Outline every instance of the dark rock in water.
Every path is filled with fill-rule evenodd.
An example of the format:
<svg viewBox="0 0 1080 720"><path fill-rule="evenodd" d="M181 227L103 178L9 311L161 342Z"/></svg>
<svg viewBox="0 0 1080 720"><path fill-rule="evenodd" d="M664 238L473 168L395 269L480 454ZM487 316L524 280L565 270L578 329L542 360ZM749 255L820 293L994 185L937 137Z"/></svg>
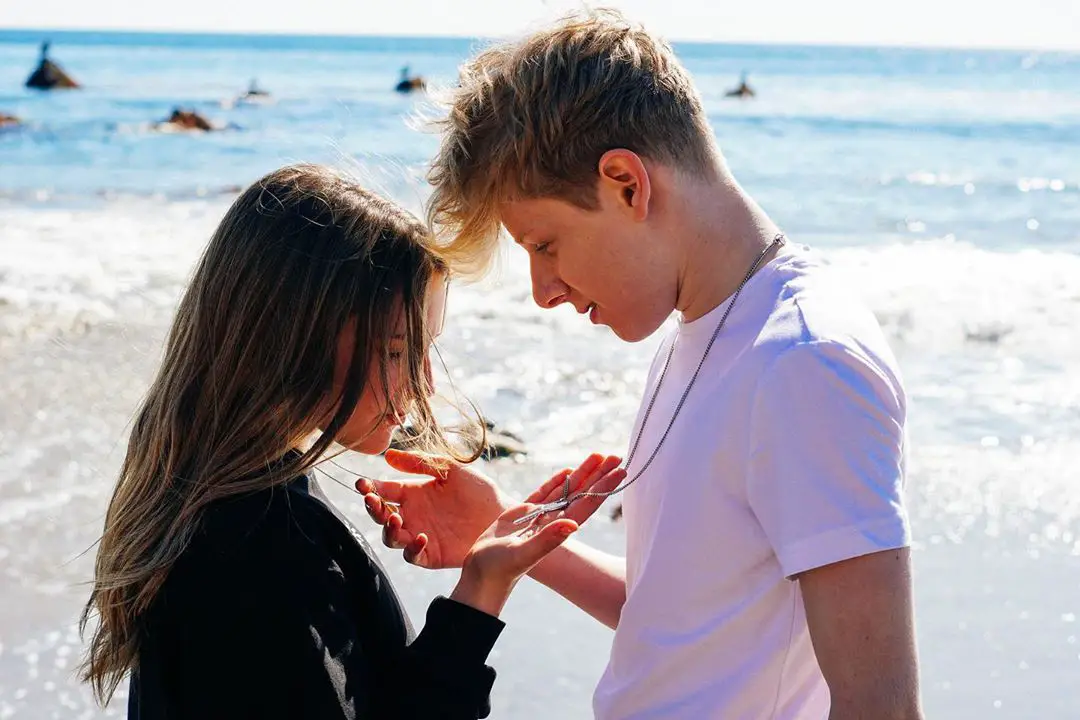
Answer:
<svg viewBox="0 0 1080 720"><path fill-rule="evenodd" d="M256 79L252 79L249 85L249 88L243 97L270 97L270 92L259 87Z"/></svg>
<svg viewBox="0 0 1080 720"><path fill-rule="evenodd" d="M422 91L426 89L426 82L424 78L420 77L413 77L401 81L395 86L395 90L400 93L407 94L416 91Z"/></svg>
<svg viewBox="0 0 1080 720"><path fill-rule="evenodd" d="M486 444L482 457L489 460L496 458L511 457L528 455L523 439L508 431L498 429L491 421L485 420L486 432Z"/></svg>
<svg viewBox="0 0 1080 720"><path fill-rule="evenodd" d="M187 130L210 131L217 129L203 116L195 111L179 109L178 108L173 110L172 114L165 120L154 125L155 130Z"/></svg>
<svg viewBox="0 0 1080 720"><path fill-rule="evenodd" d="M749 86L746 74L744 73L741 78L739 85L725 93L725 97L732 98L746 99L755 97L756 94L754 90Z"/></svg>
<svg viewBox="0 0 1080 720"><path fill-rule="evenodd" d="M41 56L37 67L25 83L28 88L44 90L61 89L76 89L81 86L57 64L48 58L49 42L44 42L41 47Z"/></svg>
<svg viewBox="0 0 1080 720"><path fill-rule="evenodd" d="M622 519L623 513L623 506L619 502L611 512L611 519L616 522Z"/></svg>
<svg viewBox="0 0 1080 720"><path fill-rule="evenodd" d="M523 440L518 436L510 432L499 429L491 421L485 420L486 432L486 443L480 457L486 460L501 458L509 458L527 455L528 451ZM399 450L410 450L411 442L416 436L415 431L408 425L395 430L390 447Z"/></svg>
<svg viewBox="0 0 1080 720"><path fill-rule="evenodd" d="M253 78L247 91L239 96L233 103L223 103L223 105L236 104L248 106L263 105L273 104L274 100L270 92L263 88L259 87L256 80Z"/></svg>
<svg viewBox="0 0 1080 720"><path fill-rule="evenodd" d="M236 96L226 99L222 99L218 104L224 109L233 109L239 107L249 108L274 104L276 100L269 91L258 86L257 81L253 79L246 91Z"/></svg>
<svg viewBox="0 0 1080 720"><path fill-rule="evenodd" d="M26 81L26 87L34 89L46 90L61 89L77 89L81 87L78 83L65 72L61 67L49 60L43 60Z"/></svg>
<svg viewBox="0 0 1080 720"><path fill-rule="evenodd" d="M422 91L426 89L426 80L421 76L414 76L410 75L408 65L401 69L401 75L399 81L395 87L395 90L400 93L407 94L416 91Z"/></svg>
<svg viewBox="0 0 1080 720"><path fill-rule="evenodd" d="M7 128L12 128L20 126L22 123L18 117L11 115L0 113L0 129Z"/></svg>

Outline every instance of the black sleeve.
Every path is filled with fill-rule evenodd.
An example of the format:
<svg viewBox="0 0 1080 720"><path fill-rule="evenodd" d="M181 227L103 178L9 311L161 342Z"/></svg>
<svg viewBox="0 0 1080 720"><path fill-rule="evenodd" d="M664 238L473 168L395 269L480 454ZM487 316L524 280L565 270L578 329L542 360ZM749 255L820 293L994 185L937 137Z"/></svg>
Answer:
<svg viewBox="0 0 1080 720"><path fill-rule="evenodd" d="M287 557L277 556L269 568L239 568L219 586L205 585L198 612L189 606L190 625L184 632L182 657L171 660L193 670L179 706L169 719L258 718L268 720L299 718L371 720L473 720L489 716L489 695L496 673L484 663L504 625L498 619L445 598L436 599L428 609L426 625L411 646L394 648L364 648L358 624L381 620L358 616L340 568L331 554L317 543L293 543ZM375 678L390 678L389 684Z"/></svg>
<svg viewBox="0 0 1080 720"><path fill-rule="evenodd" d="M425 625L413 643L405 651L405 662L399 671L402 682L400 718L428 718L465 719L486 718L490 713L490 694L495 678L495 671L484 663L504 626L501 621L488 614L446 598L438 598L429 606Z"/></svg>

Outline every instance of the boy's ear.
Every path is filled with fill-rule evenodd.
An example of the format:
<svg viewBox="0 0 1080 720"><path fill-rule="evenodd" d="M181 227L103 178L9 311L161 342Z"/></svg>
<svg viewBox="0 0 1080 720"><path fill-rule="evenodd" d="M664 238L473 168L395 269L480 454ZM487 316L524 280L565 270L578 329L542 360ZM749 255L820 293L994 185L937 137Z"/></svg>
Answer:
<svg viewBox="0 0 1080 720"><path fill-rule="evenodd" d="M635 221L644 221L648 215L651 196L651 184L648 172L640 156L628 149L612 149L603 154L598 164L599 190L601 194L613 198L622 207L629 211Z"/></svg>

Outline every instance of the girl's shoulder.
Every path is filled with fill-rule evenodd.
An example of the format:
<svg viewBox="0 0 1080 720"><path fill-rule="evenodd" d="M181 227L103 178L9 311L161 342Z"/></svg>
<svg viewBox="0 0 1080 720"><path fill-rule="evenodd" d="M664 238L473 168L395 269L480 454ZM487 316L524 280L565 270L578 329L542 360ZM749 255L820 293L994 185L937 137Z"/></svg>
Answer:
<svg viewBox="0 0 1080 720"><path fill-rule="evenodd" d="M313 575L346 565L345 557L356 552L348 531L329 509L307 491L307 478L299 478L287 484L215 501L205 510L192 539L170 572L163 589L166 598L182 598L185 603L205 597L210 586L218 590L217 595L234 591L246 594L255 589L283 589L308 583Z"/></svg>

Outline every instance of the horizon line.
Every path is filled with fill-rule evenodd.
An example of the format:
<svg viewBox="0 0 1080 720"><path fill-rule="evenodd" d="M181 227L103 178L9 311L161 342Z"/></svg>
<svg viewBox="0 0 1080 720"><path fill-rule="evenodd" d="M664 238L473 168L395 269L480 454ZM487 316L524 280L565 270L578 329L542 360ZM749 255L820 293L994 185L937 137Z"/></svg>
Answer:
<svg viewBox="0 0 1080 720"><path fill-rule="evenodd" d="M235 31L184 28L162 29L139 27L56 27L52 28L0 25L0 33L11 32L31 34L66 33L148 35L176 35L222 37L308 38L356 39L375 38L409 40L467 40L490 42L514 37L525 32L498 36L427 33L343 33L312 31L251 30ZM811 48L925 50L992 52L996 51L1046 53L1074 55L1080 54L1080 45L1073 47L983 44L961 45L924 44L915 42L875 43L861 43L857 41L816 40L769 40L680 38L665 35L664 39L675 44Z"/></svg>

